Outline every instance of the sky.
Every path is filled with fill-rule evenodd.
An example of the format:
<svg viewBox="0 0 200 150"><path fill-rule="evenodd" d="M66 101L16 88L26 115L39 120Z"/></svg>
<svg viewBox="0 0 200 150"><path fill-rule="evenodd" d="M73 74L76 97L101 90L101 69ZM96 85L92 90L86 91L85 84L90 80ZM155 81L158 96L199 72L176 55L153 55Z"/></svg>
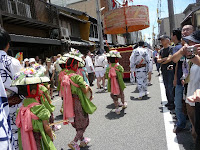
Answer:
<svg viewBox="0 0 200 150"><path fill-rule="evenodd" d="M150 25L150 27L146 29L142 30L142 34L145 35L147 43L148 41L149 43L148 37L152 38L152 36L153 26L157 27L154 30L157 36L158 32L157 15L157 8L158 0L132 0L134 1L128 4L131 5L145 5L149 7ZM194 3L197 1L195 0L173 0L174 4L174 13L177 14L182 13L189 4ZM168 16L168 4L167 0L161 0L161 18L169 17ZM119 2L122 2L124 0L119 0ZM150 40L150 44L151 42L153 40Z"/></svg>

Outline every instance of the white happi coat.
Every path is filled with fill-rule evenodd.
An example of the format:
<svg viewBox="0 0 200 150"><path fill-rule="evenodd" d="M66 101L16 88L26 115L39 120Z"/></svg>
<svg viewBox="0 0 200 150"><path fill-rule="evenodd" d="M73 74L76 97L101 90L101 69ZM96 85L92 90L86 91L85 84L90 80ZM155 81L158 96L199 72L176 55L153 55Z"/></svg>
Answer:
<svg viewBox="0 0 200 150"><path fill-rule="evenodd" d="M147 95L147 74L149 71L150 57L149 59L148 51L147 49L140 47L139 47L135 49L131 55L130 60L130 65L131 71L135 72L136 74L137 85L139 92L139 97L141 97L145 95L146 93ZM136 68L136 65L139 65L141 61L142 60L144 61L140 64L146 64L146 67L138 68Z"/></svg>
<svg viewBox="0 0 200 150"><path fill-rule="evenodd" d="M9 109L7 97L4 86L0 75L0 145L2 150L14 150L14 141L11 130L9 114Z"/></svg>
<svg viewBox="0 0 200 150"><path fill-rule="evenodd" d="M18 91L17 87L11 87L11 86L12 78L13 80L15 74L20 71L22 67L19 61L16 59L10 56L8 56L6 52L2 50L0 50L0 72L1 78L5 88L14 91L16 93L18 93ZM15 123L16 117L16 112L19 107L21 107L22 103L16 105L14 105L10 107L9 112L10 120L12 131L15 141L15 149L18 149L18 136L17 131L18 133L18 128L17 128Z"/></svg>

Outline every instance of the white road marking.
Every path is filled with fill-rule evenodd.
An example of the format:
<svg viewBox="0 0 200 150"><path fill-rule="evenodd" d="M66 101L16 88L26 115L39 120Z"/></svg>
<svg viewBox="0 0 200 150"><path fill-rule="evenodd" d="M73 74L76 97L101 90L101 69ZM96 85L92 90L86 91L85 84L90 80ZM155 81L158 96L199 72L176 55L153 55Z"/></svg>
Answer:
<svg viewBox="0 0 200 150"><path fill-rule="evenodd" d="M165 92L165 88L164 86L162 77L160 75L159 80L160 84L161 94L163 109L164 121L165 127L166 137L168 150L180 150L179 145L177 139L177 137L175 133L173 133L173 129L174 127L172 115L170 114L170 110L169 110L165 107L164 106L167 102L166 94Z"/></svg>

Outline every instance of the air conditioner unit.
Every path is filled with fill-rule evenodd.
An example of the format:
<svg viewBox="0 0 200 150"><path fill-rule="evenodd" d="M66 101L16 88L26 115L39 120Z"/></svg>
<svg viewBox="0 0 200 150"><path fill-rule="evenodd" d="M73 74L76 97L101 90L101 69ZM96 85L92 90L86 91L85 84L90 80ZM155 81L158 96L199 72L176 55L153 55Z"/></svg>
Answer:
<svg viewBox="0 0 200 150"><path fill-rule="evenodd" d="M69 38L69 33L68 28L61 27L61 36L65 38Z"/></svg>

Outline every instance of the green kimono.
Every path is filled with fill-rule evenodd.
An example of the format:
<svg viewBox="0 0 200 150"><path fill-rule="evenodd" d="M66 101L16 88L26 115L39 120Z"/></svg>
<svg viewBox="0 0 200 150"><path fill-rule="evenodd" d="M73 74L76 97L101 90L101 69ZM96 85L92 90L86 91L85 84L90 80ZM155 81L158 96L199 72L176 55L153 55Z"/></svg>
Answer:
<svg viewBox="0 0 200 150"><path fill-rule="evenodd" d="M120 65L119 65L115 68L119 70L118 72L116 69L117 78L121 92L122 90L123 92L126 87L125 84L123 80L123 74L124 70L122 66ZM106 70L106 78L108 79L108 83L107 86L108 92L111 92L111 79L108 77L110 68L109 66ZM116 64L117 63L112 63L111 65L113 68Z"/></svg>
<svg viewBox="0 0 200 150"><path fill-rule="evenodd" d="M51 114L55 109L55 106L49 103L44 93L47 93L50 99L51 99L49 93L48 94L48 89L44 86L42 84L42 87L41 85L39 89L44 92L43 93L42 95L44 95L40 97L40 99L41 103L50 111Z"/></svg>
<svg viewBox="0 0 200 150"><path fill-rule="evenodd" d="M81 88L83 89L86 88L86 83L83 78L83 77L79 75L75 75L71 77L71 80L75 83L81 87L79 88L78 88L71 84L71 90L72 94L74 94L78 95L79 99L80 99L81 105L85 113L89 114L93 114L96 110L97 109L95 105L90 101L82 91ZM66 74L68 75L72 73L76 73L74 71L70 70L66 70Z"/></svg>
<svg viewBox="0 0 200 150"><path fill-rule="evenodd" d="M36 120L32 119L32 124L34 133L35 132L40 132L42 137L41 143L41 147L45 147L44 148L43 150L56 150L56 149L53 143L50 138L45 132L43 126L43 120L49 120L50 114L49 110L42 104L41 105L37 105L31 108L30 111L38 117L40 119ZM26 100L25 98L23 103L24 107L26 107L30 104L35 102L38 103L34 98L27 98ZM22 150L23 150L22 146L21 135L20 128L18 129L18 133L19 149Z"/></svg>

